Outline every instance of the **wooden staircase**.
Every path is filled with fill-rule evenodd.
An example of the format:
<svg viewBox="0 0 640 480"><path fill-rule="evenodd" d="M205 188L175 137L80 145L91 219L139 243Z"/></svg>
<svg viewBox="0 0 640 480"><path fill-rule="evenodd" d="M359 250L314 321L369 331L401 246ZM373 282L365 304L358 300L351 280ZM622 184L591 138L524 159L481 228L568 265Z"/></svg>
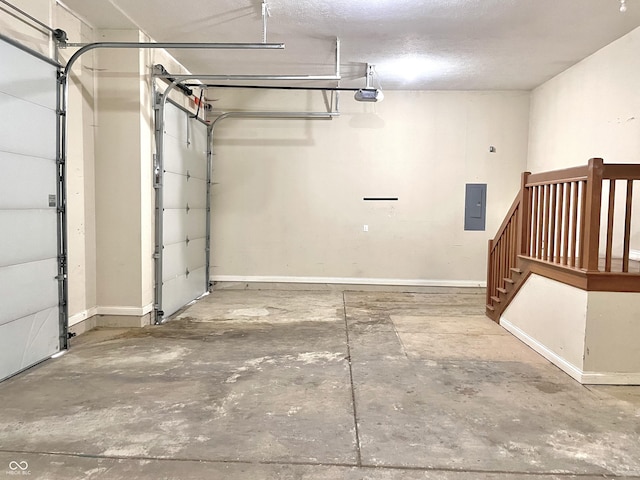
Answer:
<svg viewBox="0 0 640 480"><path fill-rule="evenodd" d="M589 291L609 291L640 292L640 272L630 259L631 229L634 181L640 181L640 164L604 164L602 159L590 159L587 166L537 174L523 173L519 192L495 237L489 241L488 254L486 315L498 323L502 314L531 274L541 275ZM616 187L620 183L626 187L625 202L616 202ZM607 223L601 226L601 215L606 212ZM624 218L624 224L616 225L614 218ZM609 192L603 196L603 184ZM614 245L614 238L623 240ZM601 236L606 241L600 246Z"/></svg>

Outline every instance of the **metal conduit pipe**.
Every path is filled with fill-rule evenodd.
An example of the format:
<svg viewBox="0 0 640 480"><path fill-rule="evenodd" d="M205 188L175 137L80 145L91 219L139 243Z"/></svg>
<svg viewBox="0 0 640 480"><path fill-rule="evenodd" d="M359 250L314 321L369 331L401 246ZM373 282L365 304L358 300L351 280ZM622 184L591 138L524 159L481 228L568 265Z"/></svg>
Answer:
<svg viewBox="0 0 640 480"><path fill-rule="evenodd" d="M162 42L158 43L144 42L98 42L89 44L79 43L67 43L61 44L61 47L82 47L71 56L65 68L65 75L68 74L70 69L78 58L83 54L91 50L100 48L105 49L241 49L245 50L262 49L284 49L286 44L280 43L182 43Z"/></svg>
<svg viewBox="0 0 640 480"><path fill-rule="evenodd" d="M340 80L340 77L333 75L215 75L195 74L191 76L195 79L217 81L262 81L269 80L280 81L333 81ZM164 78L175 77L175 75L167 74L156 74L155 78Z"/></svg>
<svg viewBox="0 0 640 480"><path fill-rule="evenodd" d="M230 84L212 84L206 83L202 84L194 83L184 83L183 86L190 88L200 88L204 87L213 88L226 88L249 89L264 89L287 90L319 91L329 91L333 92L348 91L352 91L356 92L362 88L342 87L333 87L311 86L307 87L303 86L289 86L267 85L252 85Z"/></svg>
<svg viewBox="0 0 640 480"><path fill-rule="evenodd" d="M61 30L55 29L44 23L38 19L21 9L16 6L5 0L0 0L1 3L9 7L38 25L39 26L54 35L54 37L58 38L62 32Z"/></svg>

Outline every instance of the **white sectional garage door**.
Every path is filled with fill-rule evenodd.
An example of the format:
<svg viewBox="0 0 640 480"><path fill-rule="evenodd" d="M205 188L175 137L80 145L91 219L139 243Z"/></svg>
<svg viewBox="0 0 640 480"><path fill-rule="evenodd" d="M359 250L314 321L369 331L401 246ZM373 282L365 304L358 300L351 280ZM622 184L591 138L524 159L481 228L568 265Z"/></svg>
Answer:
<svg viewBox="0 0 640 480"><path fill-rule="evenodd" d="M0 39L0 159L0 381L46 358L60 349L60 334L57 255L56 172L56 67Z"/></svg>
<svg viewBox="0 0 640 480"><path fill-rule="evenodd" d="M165 111L164 164L163 260L162 310L166 318L207 291L206 264L206 238L207 126L201 122L192 118L169 102Z"/></svg>

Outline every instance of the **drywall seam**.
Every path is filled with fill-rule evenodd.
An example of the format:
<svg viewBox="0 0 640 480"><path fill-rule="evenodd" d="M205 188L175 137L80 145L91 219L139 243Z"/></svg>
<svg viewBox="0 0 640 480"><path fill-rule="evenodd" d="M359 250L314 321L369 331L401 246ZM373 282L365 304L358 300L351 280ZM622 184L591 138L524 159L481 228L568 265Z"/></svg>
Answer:
<svg viewBox="0 0 640 480"><path fill-rule="evenodd" d="M476 280L441 280L419 279L399 279L365 278L331 277L267 276L246 276L224 275L214 275L210 277L211 281L226 282L291 283L335 284L376 285L405 286L442 287L456 287L475 288L486 287L486 281Z"/></svg>

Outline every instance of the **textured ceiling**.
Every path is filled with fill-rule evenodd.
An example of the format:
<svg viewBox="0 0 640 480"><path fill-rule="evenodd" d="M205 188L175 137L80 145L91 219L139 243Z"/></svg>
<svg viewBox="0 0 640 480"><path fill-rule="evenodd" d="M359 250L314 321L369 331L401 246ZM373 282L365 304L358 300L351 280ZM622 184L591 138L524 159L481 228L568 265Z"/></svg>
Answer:
<svg viewBox="0 0 640 480"><path fill-rule="evenodd" d="M640 0L627 0L628 12L619 13L619 0L268 0L271 16L268 20L268 42L285 42L285 51L178 51L172 52L192 73L231 74L332 74L334 70L335 38L341 39L343 85L364 86L365 63L375 64L381 87L388 89L428 90L531 89L640 25ZM192 0L186 3L169 0L64 0L65 4L99 28L140 28L157 41L190 42L262 42L262 0Z"/></svg>

